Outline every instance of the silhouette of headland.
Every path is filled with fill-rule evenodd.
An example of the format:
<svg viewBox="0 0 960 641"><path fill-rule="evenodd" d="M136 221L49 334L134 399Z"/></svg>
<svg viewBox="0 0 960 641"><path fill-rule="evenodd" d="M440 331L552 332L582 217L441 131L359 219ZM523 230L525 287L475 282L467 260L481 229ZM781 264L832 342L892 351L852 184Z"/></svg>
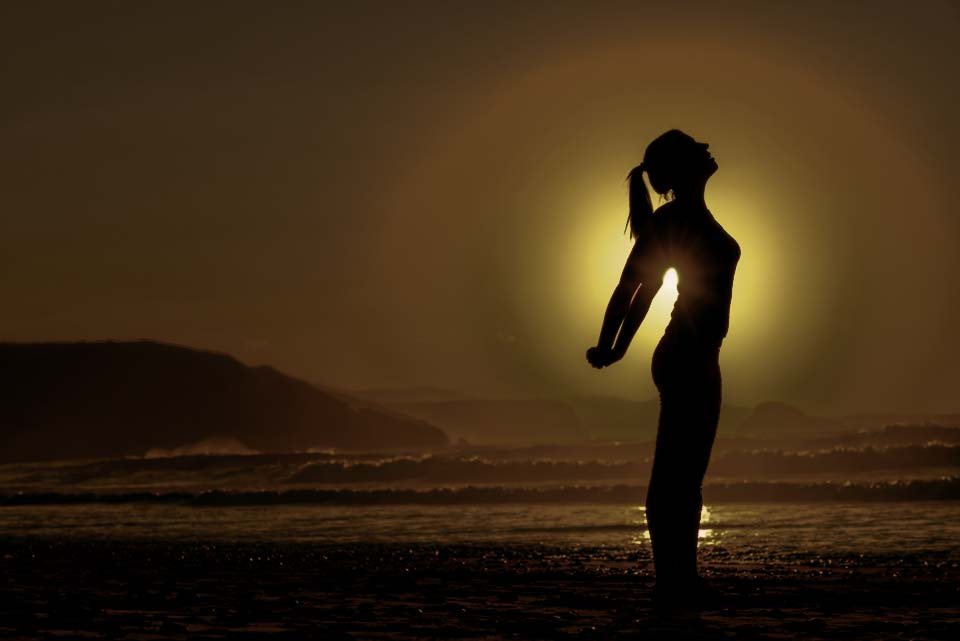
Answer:
<svg viewBox="0 0 960 641"><path fill-rule="evenodd" d="M371 406L358 407L267 366L249 367L227 355L148 341L130 342L0 343L0 385L4 400L0 407L0 462L142 455L153 448L177 448L209 438L229 438L257 451L291 451L315 448L330 448L354 450L439 447L449 443L445 433L427 422Z"/></svg>

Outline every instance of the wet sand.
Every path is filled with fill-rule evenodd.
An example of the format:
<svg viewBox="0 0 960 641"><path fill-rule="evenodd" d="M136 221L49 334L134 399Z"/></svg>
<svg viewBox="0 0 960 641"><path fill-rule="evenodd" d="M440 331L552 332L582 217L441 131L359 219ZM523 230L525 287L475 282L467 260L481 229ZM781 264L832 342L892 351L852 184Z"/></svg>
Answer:
<svg viewBox="0 0 960 641"><path fill-rule="evenodd" d="M738 563L717 554L707 555L702 571L723 594L719 601L698 614L661 612L652 607L649 559L646 550L525 545L340 544L336 545L62 541L0 538L0 638L247 639L778 639L960 639L960 571L953 562L935 556L831 558L798 556L793 564Z"/></svg>

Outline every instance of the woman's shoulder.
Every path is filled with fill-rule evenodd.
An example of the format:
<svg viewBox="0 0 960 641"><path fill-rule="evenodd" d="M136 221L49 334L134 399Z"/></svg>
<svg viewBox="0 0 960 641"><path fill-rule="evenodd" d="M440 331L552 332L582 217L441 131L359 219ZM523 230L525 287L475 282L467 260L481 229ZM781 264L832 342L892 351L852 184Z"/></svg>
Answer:
<svg viewBox="0 0 960 641"><path fill-rule="evenodd" d="M660 232L672 226L678 220L683 217L677 215L682 207L678 205L676 201L668 201L657 208L653 213L651 220L655 231Z"/></svg>
<svg viewBox="0 0 960 641"><path fill-rule="evenodd" d="M660 218L664 217L677 210L678 206L678 201L674 200L670 200L657 207L654 211L654 218L660 217Z"/></svg>

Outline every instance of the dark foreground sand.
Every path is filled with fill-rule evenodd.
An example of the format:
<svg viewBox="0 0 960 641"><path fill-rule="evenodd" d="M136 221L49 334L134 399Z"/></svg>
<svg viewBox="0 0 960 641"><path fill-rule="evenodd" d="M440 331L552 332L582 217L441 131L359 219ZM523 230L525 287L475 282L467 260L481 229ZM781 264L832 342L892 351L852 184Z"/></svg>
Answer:
<svg viewBox="0 0 960 641"><path fill-rule="evenodd" d="M857 562L817 557L786 566L740 565L727 561L708 561L704 570L725 595L718 605L697 615L662 614L651 608L648 564L644 553L604 548L528 546L369 544L338 545L62 542L0 539L0 636L5 638L246 639L784 639L960 639L960 571L953 562L918 556L913 560L858 557Z"/></svg>

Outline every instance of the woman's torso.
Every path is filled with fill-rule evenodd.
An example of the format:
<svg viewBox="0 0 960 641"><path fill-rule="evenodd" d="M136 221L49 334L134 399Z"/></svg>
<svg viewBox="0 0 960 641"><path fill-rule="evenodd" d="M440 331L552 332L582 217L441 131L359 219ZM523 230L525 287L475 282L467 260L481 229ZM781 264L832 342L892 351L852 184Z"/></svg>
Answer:
<svg viewBox="0 0 960 641"><path fill-rule="evenodd" d="M659 208L653 218L653 248L655 256L656 278L660 278L668 268L673 267L678 275L678 294L665 335L671 338L697 342L704 346L719 347L727 333L734 275L740 256L740 246L720 225L706 207L674 201Z"/></svg>

